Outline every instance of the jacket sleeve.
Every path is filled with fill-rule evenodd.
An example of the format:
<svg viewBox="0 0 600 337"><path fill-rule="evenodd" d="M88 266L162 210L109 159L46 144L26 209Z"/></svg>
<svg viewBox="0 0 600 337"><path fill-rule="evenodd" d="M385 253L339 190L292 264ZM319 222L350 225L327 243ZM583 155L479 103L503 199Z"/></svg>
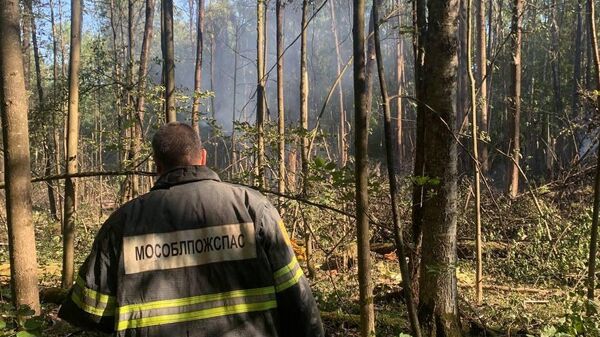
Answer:
<svg viewBox="0 0 600 337"><path fill-rule="evenodd" d="M93 244L91 252L81 267L76 277L75 283L70 290L66 300L61 306L58 316L72 324L90 330L97 330L109 333L114 332L115 326L116 290L118 261L119 257L117 250L120 244L112 225L116 219L113 214L101 228Z"/></svg>
<svg viewBox="0 0 600 337"><path fill-rule="evenodd" d="M276 293L278 315L280 323L280 332L282 336L299 337L315 337L324 336L320 313L307 280L294 254L289 237L282 221L276 209L270 204L266 204L263 210L260 223L262 232L264 236L264 246L272 268Z"/></svg>

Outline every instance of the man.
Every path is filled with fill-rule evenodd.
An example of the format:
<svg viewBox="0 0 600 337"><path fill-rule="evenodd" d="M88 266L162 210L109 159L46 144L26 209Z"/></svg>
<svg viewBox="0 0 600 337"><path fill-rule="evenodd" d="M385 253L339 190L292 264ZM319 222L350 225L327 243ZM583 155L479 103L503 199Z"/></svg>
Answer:
<svg viewBox="0 0 600 337"><path fill-rule="evenodd" d="M129 202L112 214L99 231L90 254L80 269L76 282L59 313L60 317L78 326L114 333L118 336L171 337L229 336L324 336L319 312L308 284L290 246L290 242L278 213L266 198L253 190L222 182L216 174L205 166L206 156L198 136L189 125L173 122L160 128L152 140L154 157L160 177L150 192Z"/></svg>

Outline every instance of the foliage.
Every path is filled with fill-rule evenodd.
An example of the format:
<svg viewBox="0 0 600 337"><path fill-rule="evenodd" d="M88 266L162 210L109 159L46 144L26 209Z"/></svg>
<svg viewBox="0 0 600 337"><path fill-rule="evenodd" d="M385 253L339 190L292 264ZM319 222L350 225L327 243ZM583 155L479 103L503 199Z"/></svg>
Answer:
<svg viewBox="0 0 600 337"><path fill-rule="evenodd" d="M584 297L583 294L572 294L565 300L565 304L569 306L564 315L542 329L541 333L541 337L562 337L581 336L596 337L600 336L600 308L599 304Z"/></svg>

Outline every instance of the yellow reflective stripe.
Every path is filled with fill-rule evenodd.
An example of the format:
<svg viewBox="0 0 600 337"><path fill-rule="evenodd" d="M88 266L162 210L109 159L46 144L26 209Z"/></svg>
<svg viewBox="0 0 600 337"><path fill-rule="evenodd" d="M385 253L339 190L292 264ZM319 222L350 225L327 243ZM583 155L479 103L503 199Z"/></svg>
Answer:
<svg viewBox="0 0 600 337"><path fill-rule="evenodd" d="M195 296L191 297L177 299L163 300L138 304L131 304L117 308L119 315L135 311L140 311L164 308L190 305L219 300L223 300L241 297L275 294L275 288L271 286L269 287L238 290L228 292Z"/></svg>
<svg viewBox="0 0 600 337"><path fill-rule="evenodd" d="M303 270L299 268L293 277L287 281L276 286L276 292L280 292L285 290L290 287L296 284L303 274Z"/></svg>
<svg viewBox="0 0 600 337"><path fill-rule="evenodd" d="M87 304L74 292L73 291L71 298L75 304L81 308L83 310L93 315L98 316L113 316L114 314L114 307L109 307L107 306L103 308L98 308L91 306Z"/></svg>
<svg viewBox="0 0 600 337"><path fill-rule="evenodd" d="M94 300L99 303L109 304L113 304L114 303L116 298L113 296L111 296L97 292L90 288L86 287L85 283L81 277L77 275L76 284L76 285L80 287L86 297L88 297Z"/></svg>
<svg viewBox="0 0 600 337"><path fill-rule="evenodd" d="M298 263L295 256L294 256L289 264L276 271L274 274L274 278L277 278L285 274L286 273L291 273L295 264L299 264Z"/></svg>
<svg viewBox="0 0 600 337"><path fill-rule="evenodd" d="M245 304L247 303L229 306L225 306L178 314L174 314L151 317L147 317L133 320L119 322L117 326L118 331L129 329L158 325L184 322L201 319L211 318L228 315L248 312L269 310L277 307L277 302L274 300L264 302Z"/></svg>
<svg viewBox="0 0 600 337"><path fill-rule="evenodd" d="M286 244L291 247L291 241L286 229L283 221L279 219L278 223L281 233Z"/></svg>

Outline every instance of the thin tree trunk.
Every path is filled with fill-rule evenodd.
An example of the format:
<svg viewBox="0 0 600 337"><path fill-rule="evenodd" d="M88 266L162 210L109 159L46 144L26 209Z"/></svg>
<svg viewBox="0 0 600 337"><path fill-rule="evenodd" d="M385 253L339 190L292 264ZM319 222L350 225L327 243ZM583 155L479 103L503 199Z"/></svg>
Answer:
<svg viewBox="0 0 600 337"><path fill-rule="evenodd" d="M563 115L562 90L560 82L560 60L559 29L557 21L557 0L552 0L551 7L551 57L552 77L554 96L554 108L555 116L559 116ZM551 180L554 174L554 166L555 162L554 157L554 142L552 132L552 116L548 110L545 114L544 137L546 144L546 174Z"/></svg>
<svg viewBox="0 0 600 337"><path fill-rule="evenodd" d="M442 0L428 3L428 35L424 44L423 87L421 106L419 112L423 112L423 122L427 127L424 131L423 144L424 158L422 175L430 179L435 178L440 180L426 182L427 196L422 201L423 246L420 277L419 319L424 336L462 336L458 313L456 268L457 194L457 144L454 138L456 113L452 103L456 88L457 36L456 22L459 10L458 0Z"/></svg>
<svg viewBox="0 0 600 337"><path fill-rule="evenodd" d="M300 119L301 127L303 131L301 139L302 173L302 195L307 198L309 187L309 139L307 134L308 130L309 116L309 94L308 71L307 66L308 62L307 57L307 30L308 10L309 0L303 0L302 5L301 35L300 54ZM309 228L309 224L305 222L304 234L306 253L306 259L308 272L308 276L311 277L315 275L314 265L312 259L312 242Z"/></svg>
<svg viewBox="0 0 600 337"><path fill-rule="evenodd" d="M479 90L478 110L480 118L479 125L480 132L488 136L489 132L488 126L489 124L488 115L488 98L487 92L488 88L487 81L487 43L485 18L486 14L485 9L487 0L477 0L477 25L478 35L477 46L479 54L478 53L477 66L479 76L477 82ZM484 175L489 171L488 147L485 141L480 143L481 153L481 170ZM476 137L479 138L479 132Z"/></svg>
<svg viewBox="0 0 600 337"><path fill-rule="evenodd" d="M164 38L163 58L165 73L165 109L167 123L172 122L177 120L176 114L175 97L175 77L174 50L173 9L173 0L162 0L162 6L164 21L163 40Z"/></svg>
<svg viewBox="0 0 600 337"><path fill-rule="evenodd" d="M588 270L588 288L587 295L588 299L593 301L596 298L594 294L596 281L596 263L599 225L600 203L600 143L598 146L598 154L595 181L594 200L594 205L592 218L592 222ZM595 8L593 0L588 0L588 18L589 28L595 73L596 90L600 90L600 58L597 41L597 36L595 20ZM596 94L596 114L600 114L600 95Z"/></svg>
<svg viewBox="0 0 600 337"><path fill-rule="evenodd" d="M422 212L423 208L423 202L425 195L425 190L423 185L413 183L412 208L412 218L411 239L413 248L410 256L411 274L413 296L416 300L418 305L420 289L420 270L422 250L423 218ZM414 89L417 102L422 101L424 93L423 88L424 81L423 72L423 65L425 56L424 47L426 40L427 29L426 18L426 0L415 0L413 3L413 25L415 32L413 36L414 76L415 80ZM424 119L425 110L423 104L418 104L416 118L416 143L415 148L414 171L415 176L424 176L424 134L425 130Z"/></svg>
<svg viewBox="0 0 600 337"><path fill-rule="evenodd" d="M23 57L24 73L25 87L27 91L31 90L30 81L31 75L31 35L32 31L31 22L31 18L33 15L32 11L31 0L24 0L24 7L22 11L22 27L23 31L22 38L22 42L21 46Z"/></svg>
<svg viewBox="0 0 600 337"><path fill-rule="evenodd" d="M382 100L382 105L384 113L384 126L387 168L390 187L390 196L392 208L396 249L402 276L402 281L408 313L409 320L411 324L412 332L415 337L421 337L420 327L415 304L412 295L408 264L406 258L406 252L402 229L398 202L399 190L396 178L396 173L393 134L393 130L390 103L385 75L384 62L380 44L379 21L379 8L377 0L373 0L374 36L374 45L376 56L378 75Z"/></svg>
<svg viewBox="0 0 600 337"><path fill-rule="evenodd" d="M152 37L154 14L154 0L146 0L145 19L144 30L141 50L140 55L140 62L138 72L138 76L137 99L135 109L135 114L133 126L132 145L133 161L134 165L138 165L143 139L143 125L145 110L145 96L147 77L148 62ZM132 176L133 182L132 196L136 197L141 184L140 177L136 176Z"/></svg>
<svg viewBox="0 0 600 337"><path fill-rule="evenodd" d="M403 110L403 98L402 98L404 86L404 42L401 29L398 29L398 33L396 47L396 78L397 88L396 109L396 123L395 127L396 131L395 143L396 163L397 174L399 172L405 157L404 134L403 117L404 119ZM401 2L400 0L396 0L396 6L399 12L398 17L398 27L402 27Z"/></svg>
<svg viewBox="0 0 600 337"><path fill-rule="evenodd" d="M199 135L200 133L199 120L201 97L202 74L203 54L203 45L204 23L204 0L198 0L197 32L196 39L196 54L194 78L194 92L192 110L192 126ZM237 58L237 53L235 57Z"/></svg>
<svg viewBox="0 0 600 337"><path fill-rule="evenodd" d="M19 1L4 1L0 6L0 62L2 117L2 126L4 146L4 166L6 178L6 207L11 275L11 287L13 304L18 308L25 305L30 307L39 315L40 309L38 290L36 243L32 214L30 153L28 127L28 106L24 75L19 26Z"/></svg>
<svg viewBox="0 0 600 337"><path fill-rule="evenodd" d="M582 45L581 47L582 39L582 14L583 0L577 0L577 22L574 41L573 69L572 106L571 119L578 119L580 116L580 107L579 92L581 85L581 63ZM573 134L572 136L574 140L573 149L570 160L571 159L579 160L578 148L579 140L577 134ZM570 124L569 128L573 128Z"/></svg>
<svg viewBox="0 0 600 337"><path fill-rule="evenodd" d="M338 85L339 107L338 137L338 152L339 160L338 162L340 167L344 167L346 164L348 155L347 152L348 147L346 139L346 114L344 104L344 96L342 82L341 80ZM337 76L342 72L341 65L342 64L339 39L338 34L336 16L334 5L334 1L330 1L331 27L334 39L336 54L336 58Z"/></svg>
<svg viewBox="0 0 600 337"><path fill-rule="evenodd" d="M257 165L255 172L260 187L264 187L265 183L265 152L264 129L264 120L266 112L265 101L265 87L266 83L265 74L265 34L266 0L258 0L257 3L257 93L256 97L257 107L256 125L257 131Z"/></svg>
<svg viewBox="0 0 600 337"><path fill-rule="evenodd" d="M368 104L368 85L366 76L365 43L365 0L353 0L353 25L354 89L355 123L355 146L356 166L355 170L356 192L356 208L357 230L359 297L361 328L361 337L368 337L375 334L375 325L371 273L369 223L367 214L369 206L368 183L368 121L370 108Z"/></svg>
<svg viewBox="0 0 600 337"><path fill-rule="evenodd" d="M232 176L236 174L238 165L237 153L237 149L235 127L236 119L237 97L238 76L239 58L239 43L240 25L236 24L235 38L234 47L234 67L233 86L232 109L232 123L231 146L231 170Z"/></svg>
<svg viewBox="0 0 600 337"><path fill-rule="evenodd" d="M475 279L476 287L476 300L478 305L481 305L483 301L483 275L482 250L481 211L480 165L479 158L479 142L477 116L477 107L476 84L472 66L473 44L472 4L473 0L467 0L467 68L469 76L471 125L473 153L474 179L475 209L476 239L476 275ZM483 21L484 6L482 0L480 0L477 16L477 24L480 36L478 41L479 53L479 59L480 81L485 79L481 74L485 72L485 36ZM482 118L486 110L485 103L485 82L479 82L482 83L480 88L481 106L480 110ZM483 33L483 41L480 39Z"/></svg>
<svg viewBox="0 0 600 337"><path fill-rule="evenodd" d="M521 100L521 54L522 32L522 22L523 4L522 0L513 0L513 6L511 36L512 47L511 70L512 77L508 110L510 114L509 125L510 141L508 155L512 157L509 162L508 189L508 195L512 198L517 196L519 189L519 172L520 150L520 134Z"/></svg>
<svg viewBox="0 0 600 337"><path fill-rule="evenodd" d="M67 170L67 174L72 174L77 173L78 167L79 110L79 77L81 42L81 23L82 19L81 0L71 0L71 35L69 69L69 99L67 145L66 166ZM69 288L73 284L74 276L74 250L75 228L75 200L76 196L75 183L73 179L68 177L65 181L64 225L63 226L63 255L62 288Z"/></svg>
<svg viewBox="0 0 600 337"><path fill-rule="evenodd" d="M277 0L276 5L276 21L277 35L276 39L277 59L277 98L278 120L278 192L282 194L285 193L285 182L286 177L285 164L285 119L284 84L284 26L284 9L282 0ZM280 197L279 204L279 211L282 215L284 211L283 199Z"/></svg>

